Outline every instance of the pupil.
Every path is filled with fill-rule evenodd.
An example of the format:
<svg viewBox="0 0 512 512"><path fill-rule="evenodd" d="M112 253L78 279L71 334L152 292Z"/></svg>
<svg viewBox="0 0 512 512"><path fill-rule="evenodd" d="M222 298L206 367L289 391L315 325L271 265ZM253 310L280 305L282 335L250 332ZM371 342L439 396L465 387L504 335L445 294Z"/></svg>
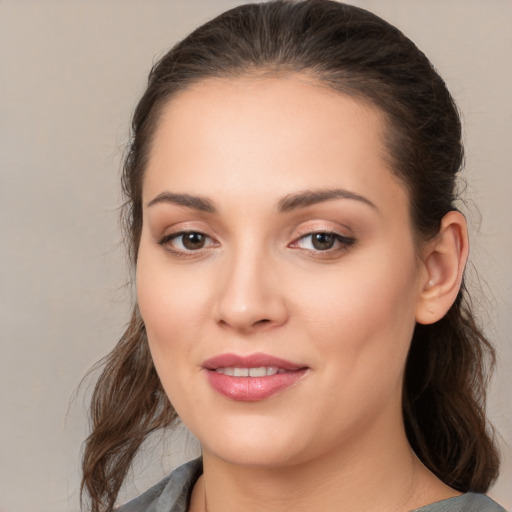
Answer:
<svg viewBox="0 0 512 512"><path fill-rule="evenodd" d="M183 236L183 244L186 248L191 250L203 248L205 241L205 236L200 233L188 233Z"/></svg>
<svg viewBox="0 0 512 512"><path fill-rule="evenodd" d="M312 238L312 243L315 249L320 250L326 250L332 248L334 244L335 240L335 236L331 234L327 233L315 233Z"/></svg>

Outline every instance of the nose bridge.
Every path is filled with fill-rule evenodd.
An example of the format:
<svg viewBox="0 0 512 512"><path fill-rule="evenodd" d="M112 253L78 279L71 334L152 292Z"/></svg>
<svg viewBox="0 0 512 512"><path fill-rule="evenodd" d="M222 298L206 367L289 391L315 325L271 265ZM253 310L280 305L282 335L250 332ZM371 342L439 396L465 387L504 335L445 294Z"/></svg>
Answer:
<svg viewBox="0 0 512 512"><path fill-rule="evenodd" d="M275 261L271 253L253 239L248 238L240 241L232 249L225 262L226 268L223 274L223 284L219 287L218 308L218 321L222 324L240 331L251 331L281 324L285 321L287 316L283 291L275 277Z"/></svg>

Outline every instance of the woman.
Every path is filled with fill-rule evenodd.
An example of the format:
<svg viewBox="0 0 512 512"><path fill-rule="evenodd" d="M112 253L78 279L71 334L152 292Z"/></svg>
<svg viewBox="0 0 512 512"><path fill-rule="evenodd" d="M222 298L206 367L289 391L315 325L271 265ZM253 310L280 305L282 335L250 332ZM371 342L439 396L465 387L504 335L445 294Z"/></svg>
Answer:
<svg viewBox="0 0 512 512"><path fill-rule="evenodd" d="M127 199L125 225L136 270L137 300L128 330L107 360L92 400L93 430L85 446L83 487L90 496L92 511L111 510L135 452L151 431L171 426L179 417L201 442L202 459L184 465L121 511L322 510L504 510L483 494L498 475L499 459L484 412L486 358L492 362L493 350L475 323L462 279L469 246L465 218L456 210L455 180L463 159L459 116L449 92L424 55L399 31L368 11L326 0L302 2L275 2L237 7L196 30L161 59L151 72L147 89L134 113L132 142L124 165L123 184Z"/></svg>

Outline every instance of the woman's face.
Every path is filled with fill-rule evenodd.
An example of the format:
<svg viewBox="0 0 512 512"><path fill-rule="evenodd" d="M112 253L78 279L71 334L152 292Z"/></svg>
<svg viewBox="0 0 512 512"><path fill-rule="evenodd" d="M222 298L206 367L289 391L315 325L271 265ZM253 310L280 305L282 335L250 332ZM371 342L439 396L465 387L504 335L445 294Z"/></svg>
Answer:
<svg viewBox="0 0 512 512"><path fill-rule="evenodd" d="M416 256L406 191L389 170L383 141L384 121L378 110L319 86L299 75L282 78L213 79L204 81L175 96L166 107L155 135L143 187L144 219L137 266L138 301L147 331L152 357L166 393L182 420L200 440L204 454L238 464L271 466L295 464L323 455L370 447L402 433L401 395L404 366L413 331L424 271Z"/></svg>

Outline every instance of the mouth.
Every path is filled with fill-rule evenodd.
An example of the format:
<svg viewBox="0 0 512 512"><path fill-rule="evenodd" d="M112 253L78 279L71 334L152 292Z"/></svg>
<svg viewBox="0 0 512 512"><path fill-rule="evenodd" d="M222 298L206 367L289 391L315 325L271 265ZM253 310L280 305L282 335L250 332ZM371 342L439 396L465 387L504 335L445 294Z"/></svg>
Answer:
<svg viewBox="0 0 512 512"><path fill-rule="evenodd" d="M239 367L223 367L213 370L219 373L234 377L262 377L275 375L279 373L285 373L287 370L275 367L255 367L251 368Z"/></svg>
<svg viewBox="0 0 512 512"><path fill-rule="evenodd" d="M233 354L222 354L206 361L202 365L207 374L209 384L217 392L231 400L253 402L263 400L296 384L307 372L309 367L264 354L255 354L247 356L241 356Z"/></svg>

